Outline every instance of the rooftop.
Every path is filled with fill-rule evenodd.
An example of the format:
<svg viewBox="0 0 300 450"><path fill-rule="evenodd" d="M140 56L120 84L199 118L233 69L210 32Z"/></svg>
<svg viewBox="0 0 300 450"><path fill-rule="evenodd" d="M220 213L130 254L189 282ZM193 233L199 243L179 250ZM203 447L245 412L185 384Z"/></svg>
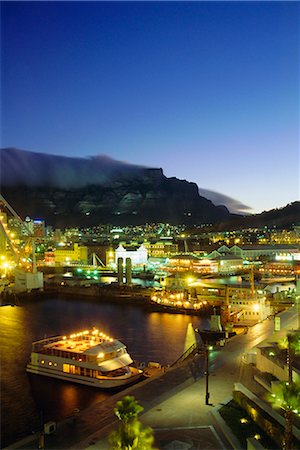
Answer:
<svg viewBox="0 0 300 450"><path fill-rule="evenodd" d="M59 336L56 338L45 340L44 348L61 350L64 351L78 353L82 354L97 355L100 353L108 353L113 352L125 346L119 341L108 336L96 329L94 329L91 331L87 330L82 332L76 333L69 336Z"/></svg>

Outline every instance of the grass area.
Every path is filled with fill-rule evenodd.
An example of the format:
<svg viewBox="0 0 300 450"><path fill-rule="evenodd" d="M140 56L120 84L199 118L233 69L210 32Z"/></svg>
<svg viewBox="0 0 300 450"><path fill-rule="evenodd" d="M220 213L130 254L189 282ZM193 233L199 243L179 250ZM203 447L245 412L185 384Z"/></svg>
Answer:
<svg viewBox="0 0 300 450"><path fill-rule="evenodd" d="M269 438L263 430L256 424L253 421L239 405L232 400L228 404L223 406L219 411L221 416L233 433L239 441L241 445L241 450L247 450L247 438L253 437L256 435L260 436L259 442L267 449L272 450L281 450L279 446L275 442ZM245 423L241 423L241 419L246 419Z"/></svg>

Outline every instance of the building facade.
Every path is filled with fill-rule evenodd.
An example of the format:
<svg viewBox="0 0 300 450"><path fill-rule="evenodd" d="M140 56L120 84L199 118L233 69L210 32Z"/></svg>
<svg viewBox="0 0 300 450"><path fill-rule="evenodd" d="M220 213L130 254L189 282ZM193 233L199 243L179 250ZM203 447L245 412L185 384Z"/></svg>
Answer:
<svg viewBox="0 0 300 450"><path fill-rule="evenodd" d="M143 244L139 247L136 249L126 249L121 243L118 248L115 251L115 264L117 264L119 258L123 258L123 262L125 265L126 258L130 258L132 262L133 265L142 265L147 263L148 257L148 252L144 245Z"/></svg>

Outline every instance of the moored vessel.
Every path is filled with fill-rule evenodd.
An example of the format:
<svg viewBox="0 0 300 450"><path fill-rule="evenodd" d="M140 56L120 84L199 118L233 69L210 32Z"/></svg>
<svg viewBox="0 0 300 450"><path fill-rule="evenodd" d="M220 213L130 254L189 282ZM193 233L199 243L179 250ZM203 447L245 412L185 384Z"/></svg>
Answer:
<svg viewBox="0 0 300 450"><path fill-rule="evenodd" d="M126 350L126 346L121 342L108 336L94 327L92 330L87 330L67 336L57 336L48 338L33 342L32 346L31 359L26 368L27 372L46 376L100 388L112 388L130 384L138 380L144 372L132 366L133 360Z"/></svg>

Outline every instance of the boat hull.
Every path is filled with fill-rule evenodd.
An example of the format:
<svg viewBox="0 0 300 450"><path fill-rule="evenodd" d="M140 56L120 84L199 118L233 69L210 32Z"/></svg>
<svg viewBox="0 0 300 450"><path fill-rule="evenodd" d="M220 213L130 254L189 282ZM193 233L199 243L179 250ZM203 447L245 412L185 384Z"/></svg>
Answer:
<svg viewBox="0 0 300 450"><path fill-rule="evenodd" d="M121 387L126 385L136 383L143 374L143 371L131 367L131 374L128 374L128 376L120 377L105 377L101 378L83 377L73 374L67 374L58 370L48 369L45 367L40 367L29 363L26 368L26 372L30 373L63 380L64 381L76 383L97 388L108 389Z"/></svg>

